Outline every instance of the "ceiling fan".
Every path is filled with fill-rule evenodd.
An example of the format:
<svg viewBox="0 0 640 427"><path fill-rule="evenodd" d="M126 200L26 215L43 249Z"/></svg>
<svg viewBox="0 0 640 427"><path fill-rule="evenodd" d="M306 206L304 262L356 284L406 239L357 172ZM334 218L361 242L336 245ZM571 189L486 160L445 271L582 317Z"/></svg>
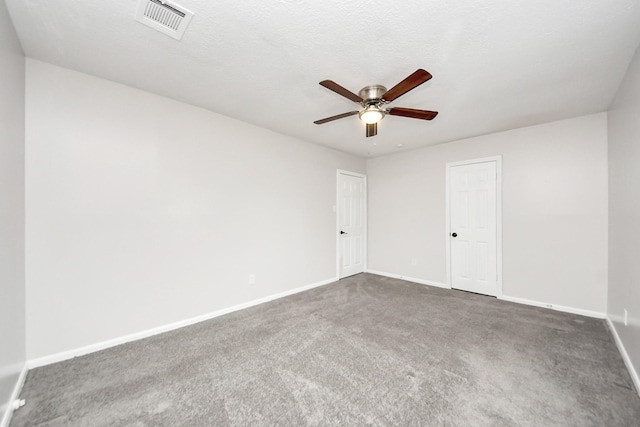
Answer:
<svg viewBox="0 0 640 427"><path fill-rule="evenodd" d="M319 84L359 104L362 109L345 113L314 121L318 125L351 116L356 115L366 124L366 137L371 137L377 135L377 125L387 114L425 120L432 120L439 113L434 111L395 107L388 109L384 106L432 78L430 73L422 69L418 69L388 91L383 85L373 85L362 88L358 95L330 80L322 80Z"/></svg>

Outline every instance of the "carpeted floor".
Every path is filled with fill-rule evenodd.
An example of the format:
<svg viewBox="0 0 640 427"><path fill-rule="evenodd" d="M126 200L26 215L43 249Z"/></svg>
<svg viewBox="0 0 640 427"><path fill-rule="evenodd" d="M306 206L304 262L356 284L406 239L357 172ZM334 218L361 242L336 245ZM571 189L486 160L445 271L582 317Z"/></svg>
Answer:
<svg viewBox="0 0 640 427"><path fill-rule="evenodd" d="M175 331L30 371L21 396L28 403L14 414L11 426L363 426L640 426L640 399L604 321L511 303L469 293L434 288L363 273L332 284Z"/></svg>

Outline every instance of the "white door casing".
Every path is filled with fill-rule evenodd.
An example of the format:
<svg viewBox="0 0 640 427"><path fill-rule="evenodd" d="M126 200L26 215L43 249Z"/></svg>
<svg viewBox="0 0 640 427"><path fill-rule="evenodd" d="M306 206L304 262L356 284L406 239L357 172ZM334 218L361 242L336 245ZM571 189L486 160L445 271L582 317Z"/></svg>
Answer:
<svg viewBox="0 0 640 427"><path fill-rule="evenodd" d="M351 172L338 170L337 177L337 255L338 277L342 278L364 272L366 267L366 176Z"/></svg>
<svg viewBox="0 0 640 427"><path fill-rule="evenodd" d="M501 157L494 157L447 164L447 272L449 285L453 288L498 297L502 297L501 266L501 207L500 183Z"/></svg>

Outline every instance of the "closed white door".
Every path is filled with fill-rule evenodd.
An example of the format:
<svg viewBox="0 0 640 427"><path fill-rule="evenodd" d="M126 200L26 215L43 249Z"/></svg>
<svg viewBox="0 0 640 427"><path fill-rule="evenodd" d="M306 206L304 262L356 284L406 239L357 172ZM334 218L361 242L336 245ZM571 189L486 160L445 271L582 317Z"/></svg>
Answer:
<svg viewBox="0 0 640 427"><path fill-rule="evenodd" d="M342 278L363 272L365 263L366 225L366 190L365 177L361 175L338 172L338 255L339 277Z"/></svg>
<svg viewBox="0 0 640 427"><path fill-rule="evenodd" d="M497 238L497 168L496 161L483 162L451 166L449 170L449 211L450 267L452 288L494 296L498 295Z"/></svg>

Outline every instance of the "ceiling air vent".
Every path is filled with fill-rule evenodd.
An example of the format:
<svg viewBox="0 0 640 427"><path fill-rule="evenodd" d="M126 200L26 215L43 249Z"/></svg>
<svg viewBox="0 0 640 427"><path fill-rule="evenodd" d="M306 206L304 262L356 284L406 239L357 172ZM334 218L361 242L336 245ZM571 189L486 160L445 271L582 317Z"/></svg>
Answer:
<svg viewBox="0 0 640 427"><path fill-rule="evenodd" d="M136 20L144 24L176 39L180 40L193 15L193 13L182 7L168 1L154 0L140 0L136 14Z"/></svg>

